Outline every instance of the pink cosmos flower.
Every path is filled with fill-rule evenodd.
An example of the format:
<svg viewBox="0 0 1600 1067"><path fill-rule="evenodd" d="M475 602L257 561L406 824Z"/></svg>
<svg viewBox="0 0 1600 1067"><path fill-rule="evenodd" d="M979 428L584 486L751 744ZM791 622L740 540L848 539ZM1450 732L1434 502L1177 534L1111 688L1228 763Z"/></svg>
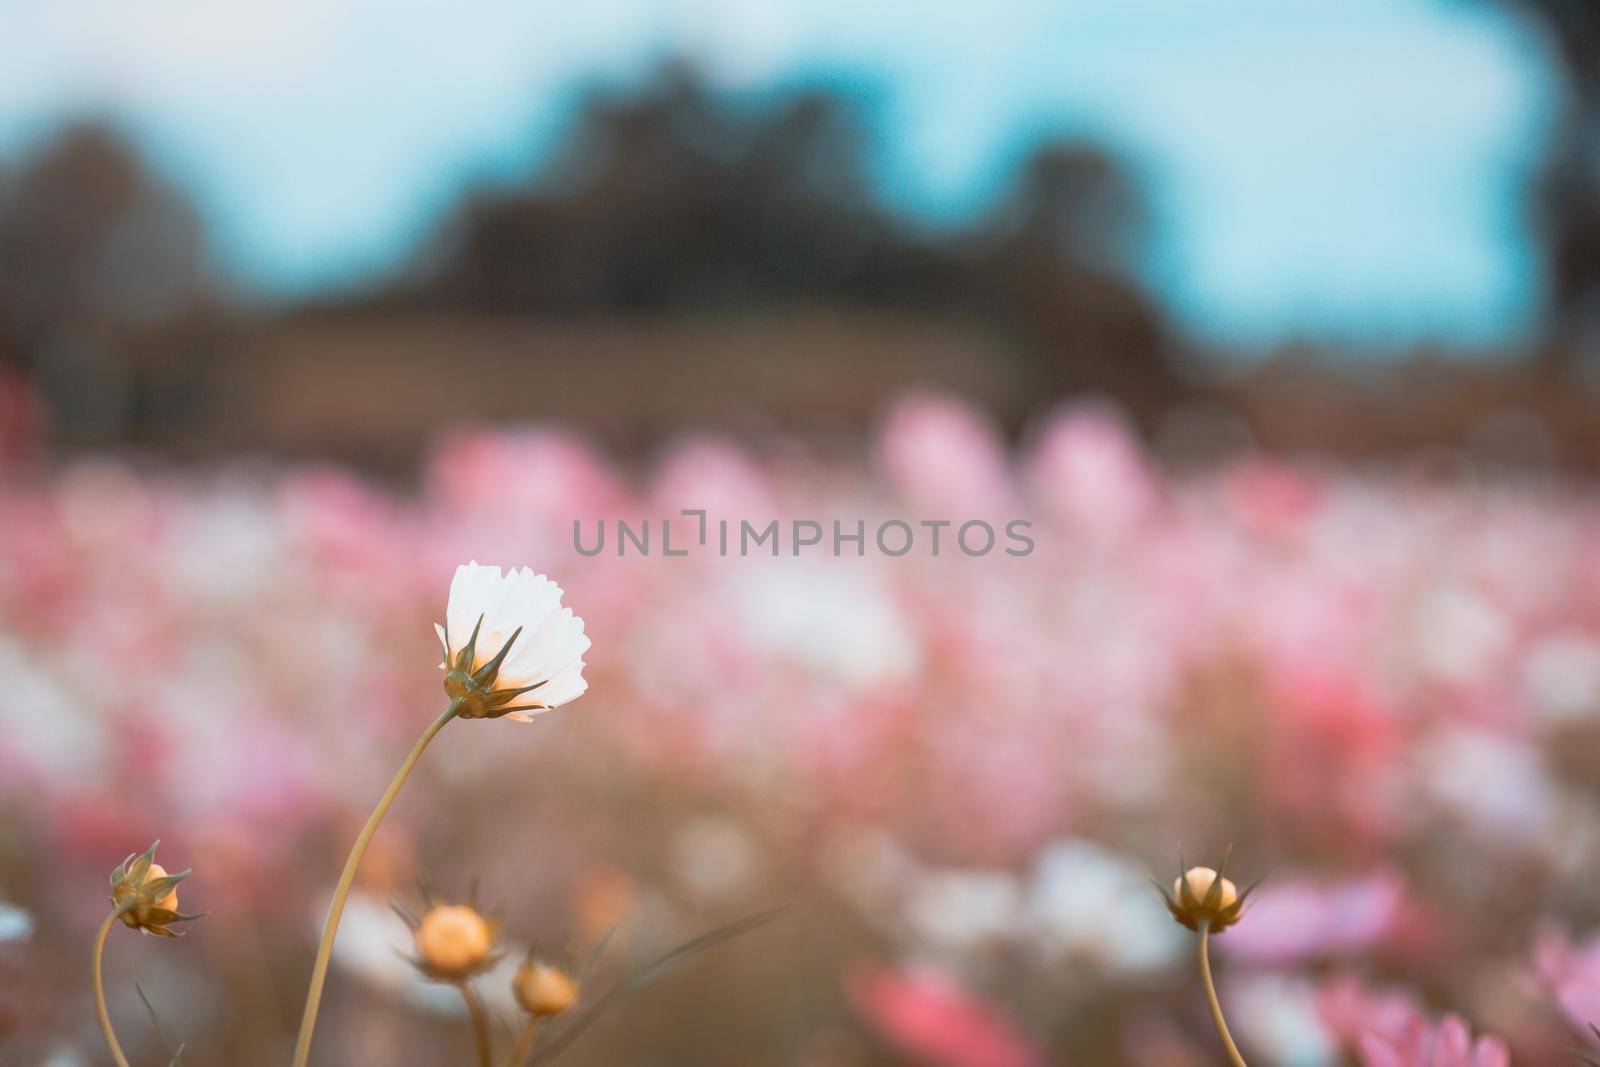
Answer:
<svg viewBox="0 0 1600 1067"><path fill-rule="evenodd" d="M1414 1016L1396 1035L1384 1036L1371 1031L1360 1039L1359 1048L1364 1067L1509 1067L1510 1057L1506 1045L1498 1037L1482 1036L1474 1042L1467 1024L1459 1016L1449 1015L1435 1026L1420 1016Z"/></svg>

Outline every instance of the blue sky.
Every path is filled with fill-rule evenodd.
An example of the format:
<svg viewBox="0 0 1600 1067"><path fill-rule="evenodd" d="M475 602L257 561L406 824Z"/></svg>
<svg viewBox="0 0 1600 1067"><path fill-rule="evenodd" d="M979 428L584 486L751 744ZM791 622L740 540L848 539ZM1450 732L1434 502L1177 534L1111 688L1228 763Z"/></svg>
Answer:
<svg viewBox="0 0 1600 1067"><path fill-rule="evenodd" d="M844 84L873 103L883 186L896 207L936 225L956 223L986 202L1020 154L1041 134L1083 133L1101 140L1132 163L1155 211L1156 237L1144 274L1162 301L1200 338L1255 346L1298 335L1390 346L1428 338L1475 347L1518 340L1537 315L1541 281L1519 194L1548 132L1557 92L1540 37L1490 4L1468 0L1004 0L962 5L841 0L599 0L574 6L497 0L474 5L363 0L282 0L267 6L160 0L118 6L61 0L8 12L0 39L0 152L14 154L64 114L103 111L123 119L162 168L195 190L227 266L247 286L282 295L359 278L393 264L462 182L525 172L560 132L578 84L635 80L664 54L689 54L730 90L821 80Z"/></svg>

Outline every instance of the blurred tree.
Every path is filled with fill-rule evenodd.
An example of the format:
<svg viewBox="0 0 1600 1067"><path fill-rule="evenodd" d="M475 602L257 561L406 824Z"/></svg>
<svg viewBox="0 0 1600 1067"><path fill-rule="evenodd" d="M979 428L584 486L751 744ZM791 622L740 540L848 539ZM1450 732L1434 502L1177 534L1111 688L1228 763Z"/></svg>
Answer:
<svg viewBox="0 0 1600 1067"><path fill-rule="evenodd" d="M916 233L879 203L870 178L870 133L850 100L822 91L799 92L763 108L712 93L691 66L668 64L644 90L631 94L595 93L581 106L570 136L535 180L523 188L470 195L449 218L438 241L423 251L414 282L389 293L386 299L499 313L668 311L833 305L966 316L1012 335L1049 394L1088 387L1114 393L1143 411L1171 397L1174 379L1164 362L1159 315L1132 279L1144 221L1137 191L1113 158L1087 145L1062 143L1041 148L1026 164L1012 193L973 234Z"/></svg>
<svg viewBox="0 0 1600 1067"><path fill-rule="evenodd" d="M1046 144L1036 149L1023 166L1011 195L1000 204L992 229L1020 245L1035 248L1064 262L1090 270L1116 270L1131 275L1141 252L1147 221L1142 198L1122 167L1108 155L1091 145L1068 142Z"/></svg>
<svg viewBox="0 0 1600 1067"><path fill-rule="evenodd" d="M1044 143L1022 165L1013 186L975 235L974 243L987 251L978 258L976 275L986 284L987 296L1019 335L1017 341L1039 386L1053 395L1088 388L1107 389L1145 410L1176 395L1172 369L1161 355L1166 351L1161 319L1139 288L1130 282L1142 251L1146 221L1143 199L1120 165L1094 146L1070 142Z"/></svg>
<svg viewBox="0 0 1600 1067"><path fill-rule="evenodd" d="M1551 147L1533 191L1535 219L1544 243L1549 278L1551 324L1558 337L1552 352L1568 359L1600 343L1600 4L1592 0L1500 0L1532 16L1547 30L1560 66L1565 95L1564 106Z"/></svg>
<svg viewBox="0 0 1600 1067"><path fill-rule="evenodd" d="M116 132L97 122L69 127L18 170L0 179L0 315L9 334L30 340L73 321L148 323L171 315L200 299L206 288L201 225L186 200L155 179Z"/></svg>
<svg viewBox="0 0 1600 1067"><path fill-rule="evenodd" d="M209 301L203 234L198 218L184 198L154 177L120 135L104 124L87 122L67 127L18 168L0 176L0 356L25 367L42 390L57 431L69 437L102 438L127 433L137 421L149 395L133 350L140 335L165 327Z"/></svg>
<svg viewBox="0 0 1600 1067"><path fill-rule="evenodd" d="M445 302L504 312L595 309L636 310L741 304L797 291L827 291L843 285L878 226L865 175L865 137L854 116L833 96L804 94L770 113L744 115L713 97L690 68L675 63L639 96L592 95L581 109L570 137L530 189L470 197L449 222L442 243L424 253L432 265L422 290Z"/></svg>

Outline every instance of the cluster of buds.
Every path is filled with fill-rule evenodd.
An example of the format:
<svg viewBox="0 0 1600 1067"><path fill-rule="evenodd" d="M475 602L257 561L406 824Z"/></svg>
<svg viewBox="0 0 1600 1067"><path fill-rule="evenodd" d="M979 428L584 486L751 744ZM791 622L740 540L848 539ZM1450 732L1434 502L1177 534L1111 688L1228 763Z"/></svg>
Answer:
<svg viewBox="0 0 1600 1067"><path fill-rule="evenodd" d="M503 924L497 915L486 914L478 905L474 891L464 903L438 902L425 890L426 907L419 918L399 903L394 908L411 929L415 953L409 960L421 975L431 981L462 984L492 969L505 956L499 942ZM533 1017L543 1018L562 1014L571 1009L579 997L579 985L565 970L542 960L531 951L512 978L512 991L518 1004Z"/></svg>
<svg viewBox="0 0 1600 1067"><path fill-rule="evenodd" d="M1180 855L1180 874L1174 882L1170 893L1162 889L1163 898L1173 919L1192 931L1208 930L1213 933L1220 933L1235 924L1242 916L1245 903L1255 888L1254 884L1242 892L1225 875L1228 859L1226 854L1219 870L1204 866L1186 867Z"/></svg>
<svg viewBox="0 0 1600 1067"><path fill-rule="evenodd" d="M182 932L171 929L172 924L196 920L206 913L183 914L178 911L177 886L191 873L188 869L169 875L162 866L153 862L158 840L144 854L128 856L110 875L111 901L122 921L128 926L148 934L169 937L180 936Z"/></svg>

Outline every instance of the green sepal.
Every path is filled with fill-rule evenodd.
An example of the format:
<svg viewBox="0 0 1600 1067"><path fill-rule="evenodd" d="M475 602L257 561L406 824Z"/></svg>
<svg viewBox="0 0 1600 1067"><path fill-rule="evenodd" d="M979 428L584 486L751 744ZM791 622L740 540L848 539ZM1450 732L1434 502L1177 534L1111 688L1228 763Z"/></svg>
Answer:
<svg viewBox="0 0 1600 1067"><path fill-rule="evenodd" d="M455 671L471 675L475 654L476 643L485 617L480 614L467 643L458 654L453 666Z"/></svg>
<svg viewBox="0 0 1600 1067"><path fill-rule="evenodd" d="M498 676L498 672L512 646L524 630L519 626L490 661L473 673L473 681L480 686L492 686Z"/></svg>
<svg viewBox="0 0 1600 1067"><path fill-rule="evenodd" d="M143 882L143 892L151 900L161 900L171 891L191 874L192 870L186 869L184 871Z"/></svg>
<svg viewBox="0 0 1600 1067"><path fill-rule="evenodd" d="M154 861L155 854L160 842L158 838L146 851L135 859L126 872L127 879L137 884L143 884Z"/></svg>
<svg viewBox="0 0 1600 1067"><path fill-rule="evenodd" d="M511 689L498 689L491 692L483 699L483 704L486 709L492 709L508 704L519 696L538 689L547 684L549 678L527 686Z"/></svg>

